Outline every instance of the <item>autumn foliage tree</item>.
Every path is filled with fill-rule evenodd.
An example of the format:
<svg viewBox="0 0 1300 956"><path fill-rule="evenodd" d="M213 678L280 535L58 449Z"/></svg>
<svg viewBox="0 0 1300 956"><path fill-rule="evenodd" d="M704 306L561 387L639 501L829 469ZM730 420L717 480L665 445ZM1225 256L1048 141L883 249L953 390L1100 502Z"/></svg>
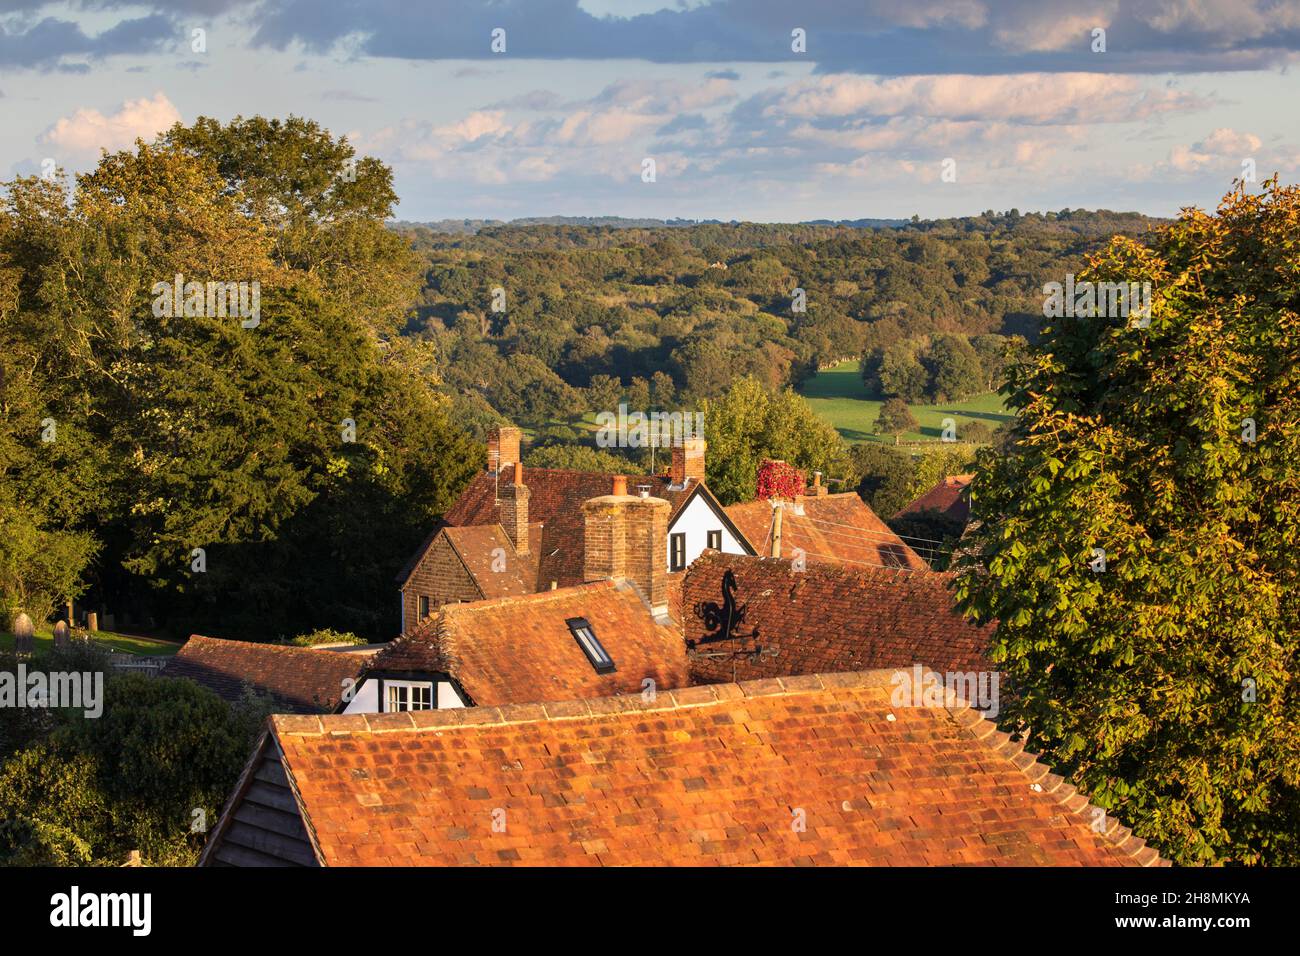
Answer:
<svg viewBox="0 0 1300 956"><path fill-rule="evenodd" d="M1151 283L1151 319L1097 315L1056 319L1012 375L1006 391L1017 414L1013 454L982 453L974 490L982 523L974 537L981 554L965 560L957 594L969 615L999 622L992 655L1015 690L1002 706L1006 721L1029 736L1032 748L1176 863L1300 863L1300 373L1300 190L1272 180L1257 193L1238 185L1213 215L1190 208L1146 245L1120 237L1091 259L1082 280Z"/></svg>

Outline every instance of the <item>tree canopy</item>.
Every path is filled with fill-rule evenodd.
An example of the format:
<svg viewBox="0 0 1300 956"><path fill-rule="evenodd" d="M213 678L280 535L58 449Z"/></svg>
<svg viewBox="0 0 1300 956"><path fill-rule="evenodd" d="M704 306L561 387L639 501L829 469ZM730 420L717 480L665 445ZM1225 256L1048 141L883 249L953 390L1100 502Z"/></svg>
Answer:
<svg viewBox="0 0 1300 956"><path fill-rule="evenodd" d="M1013 368L1006 394L1017 415L1009 454L982 451L973 492L982 524L974 535L979 557L968 559L958 592L969 614L999 623L993 654L1015 689L1002 712L1056 768L1178 863L1298 863L1300 853L1300 496L1300 264L1294 239L1300 230L1300 190L1272 180L1257 194L1239 185L1212 214L1190 209L1146 246L1120 237L1091 258L1083 280L1152 283L1150 326L1129 317L1084 316L1054 320L1023 363Z"/></svg>
<svg viewBox="0 0 1300 956"><path fill-rule="evenodd" d="M23 605L43 619L53 605L83 592L133 618L134 626L271 638L329 625L379 638L395 626L391 578L478 465L482 453L455 423L419 348L384 340L387 321L413 303L415 285L396 280L411 267L412 253L382 222L393 203L386 168L362 159L355 183L338 176L352 149L308 122L235 121L227 127L202 119L191 128L176 127L155 143L107 155L69 191L67 182L22 178L7 184L0 211L0 406L0 502L6 541L0 548L0 585L11 613ZM233 286L257 314L230 313L212 289ZM356 267L378 283L374 290L350 272ZM182 284L183 296L157 290Z"/></svg>

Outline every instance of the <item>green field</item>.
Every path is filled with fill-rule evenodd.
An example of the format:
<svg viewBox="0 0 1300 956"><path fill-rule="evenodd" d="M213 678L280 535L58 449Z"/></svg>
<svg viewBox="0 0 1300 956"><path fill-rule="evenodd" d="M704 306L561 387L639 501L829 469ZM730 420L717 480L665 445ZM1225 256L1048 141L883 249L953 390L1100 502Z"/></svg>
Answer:
<svg viewBox="0 0 1300 956"><path fill-rule="evenodd" d="M861 380L857 360L847 360L834 367L823 371L804 383L800 390L817 413L831 424L850 443L882 440L892 443L892 437L873 435L872 429L882 402L869 397ZM919 424L919 430L902 434L901 441L939 440L941 436L943 418L954 418L959 438L963 423L982 420L991 430L1012 417L998 394L990 392L959 402L909 406L912 414Z"/></svg>
<svg viewBox="0 0 1300 956"><path fill-rule="evenodd" d="M94 643L116 652L139 655L162 656L172 656L180 649L180 644L137 636L98 631L93 638ZM48 628L37 628L32 648L37 655L53 648L53 640L52 631ZM0 650L12 652L14 648L14 635L10 632L0 631Z"/></svg>

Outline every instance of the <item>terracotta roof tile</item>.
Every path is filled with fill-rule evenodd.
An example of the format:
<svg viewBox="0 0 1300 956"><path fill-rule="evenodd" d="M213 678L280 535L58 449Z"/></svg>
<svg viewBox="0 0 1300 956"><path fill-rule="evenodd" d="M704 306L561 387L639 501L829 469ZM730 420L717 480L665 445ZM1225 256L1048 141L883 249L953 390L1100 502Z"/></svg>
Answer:
<svg viewBox="0 0 1300 956"><path fill-rule="evenodd" d="M725 685L670 692L626 710L589 701L532 708L477 708L473 724L458 722L447 712L426 712L430 722L412 729L356 730L335 715L305 726L300 719L272 718L272 729L317 854L325 865L939 865L1150 865L1164 861L1121 826L1093 833L1093 808L1030 782L1038 764L1000 755L981 721L969 726L965 706L903 707L891 702L891 672L751 683L740 697Z"/></svg>
<svg viewBox="0 0 1300 956"><path fill-rule="evenodd" d="M860 564L866 566L928 568L927 564L884 523L855 492L804 497L784 511L782 522L782 557L793 557L796 547L804 552L808 563ZM727 506L726 513L762 556L770 553L774 508L766 499Z"/></svg>
<svg viewBox="0 0 1300 956"><path fill-rule="evenodd" d="M656 622L636 590L627 584L604 581L516 597L448 605L410 634L397 639L372 660L374 669L384 671L443 672L450 674L478 706L640 693L643 679L650 678L660 690L685 685L688 681L685 650L679 631ZM565 621L571 618L585 618L616 665L613 672L599 675L582 651Z"/></svg>
<svg viewBox="0 0 1300 956"><path fill-rule="evenodd" d="M701 556L686 572L682 600L685 640L692 649L692 679L703 682L878 668L903 668L918 663L941 673L991 670L987 651L994 627L975 627L956 610L950 589L951 576L934 572L808 564L805 571L795 571L788 560L710 553ZM725 614L724 578L730 570L736 582L735 605L744 616L732 631L738 640L713 641L722 631L713 617ZM769 650L767 654L744 653L759 647Z"/></svg>
<svg viewBox="0 0 1300 956"><path fill-rule="evenodd" d="M915 514L928 510L936 510L965 526L969 516L970 508L969 488L974 476L969 474L945 477L934 486L900 510L895 517L911 514Z"/></svg>
<svg viewBox="0 0 1300 956"><path fill-rule="evenodd" d="M485 598L495 598L527 594L536 592L540 552L538 548L530 548L526 560L506 560L503 566L497 564L494 554L499 547L512 559L516 554L513 544L500 524L457 527L446 527L444 531L452 546ZM529 522L529 541L536 542L543 540L543 524Z"/></svg>
<svg viewBox="0 0 1300 956"><path fill-rule="evenodd" d="M539 564L535 573L535 589L544 591L554 581L560 587L582 583L584 544L582 502L591 498L610 494L613 477L608 474L525 467L522 480L529 489L529 520L543 525L534 548L538 552ZM497 476L484 470L475 476L443 518L439 527L461 527L500 524L500 512L497 500ZM671 506L670 523L695 488L693 482L680 489L671 485L666 476L627 476L627 486L649 485L651 495L669 501ZM438 529L436 529L407 564L401 580L405 580L429 546Z"/></svg>
<svg viewBox="0 0 1300 956"><path fill-rule="evenodd" d="M326 650L218 639L193 634L186 643L166 664L162 674L167 677L190 679L211 690L229 702L239 701L247 686L256 692L270 695L278 707L293 713L330 712L341 698L344 679L357 677L369 661L370 656Z"/></svg>

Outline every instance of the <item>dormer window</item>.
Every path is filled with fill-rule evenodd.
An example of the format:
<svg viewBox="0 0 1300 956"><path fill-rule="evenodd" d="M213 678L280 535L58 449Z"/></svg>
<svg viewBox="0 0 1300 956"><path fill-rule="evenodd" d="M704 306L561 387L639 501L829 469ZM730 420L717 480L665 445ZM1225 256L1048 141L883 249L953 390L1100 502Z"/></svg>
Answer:
<svg viewBox="0 0 1300 956"><path fill-rule="evenodd" d="M686 566L686 533L678 532L669 535L670 552L669 557L669 571L682 571Z"/></svg>
<svg viewBox="0 0 1300 956"><path fill-rule="evenodd" d="M395 712L433 709L433 686L427 683L385 682L387 701L385 712Z"/></svg>
<svg viewBox="0 0 1300 956"><path fill-rule="evenodd" d="M595 670L599 674L609 673L615 671L615 664L596 636L592 627L585 618L570 618L565 621L576 641Z"/></svg>

